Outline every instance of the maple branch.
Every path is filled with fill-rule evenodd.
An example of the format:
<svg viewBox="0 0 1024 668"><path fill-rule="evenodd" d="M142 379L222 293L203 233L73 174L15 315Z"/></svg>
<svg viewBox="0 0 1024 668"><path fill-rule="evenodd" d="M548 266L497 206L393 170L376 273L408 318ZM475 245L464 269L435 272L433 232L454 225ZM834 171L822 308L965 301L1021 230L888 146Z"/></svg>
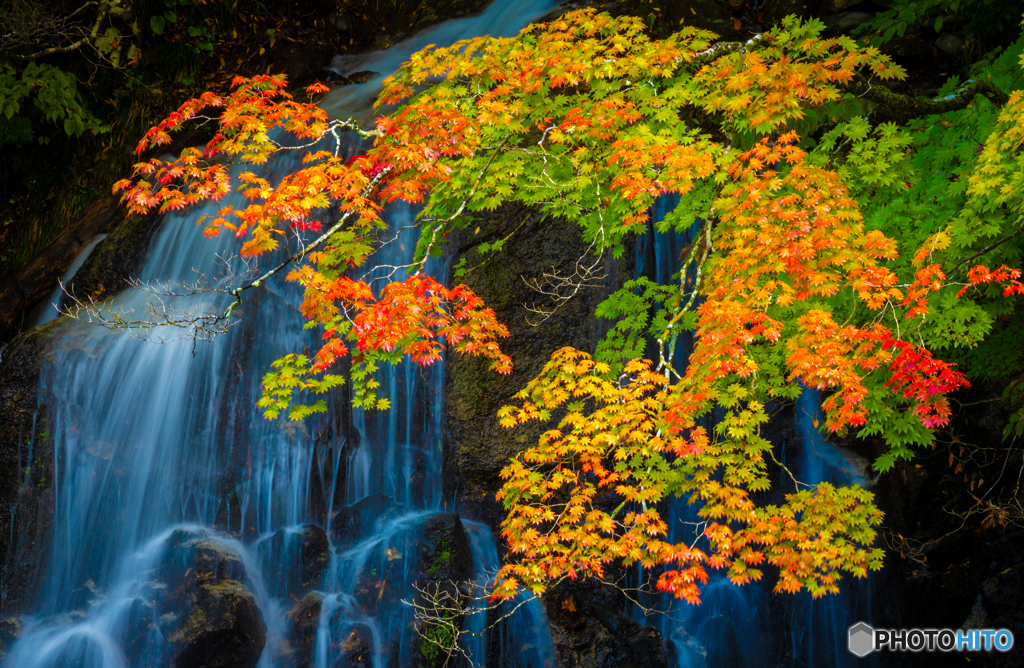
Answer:
<svg viewBox="0 0 1024 668"><path fill-rule="evenodd" d="M951 278L966 264L986 254L1003 244L1024 233L1024 229L1022 229L1009 235L985 248L974 255L959 262L949 273L946 277Z"/></svg>
<svg viewBox="0 0 1024 668"><path fill-rule="evenodd" d="M902 121L935 114L940 114L965 108L971 103L976 95L981 94L997 106L1004 106L1009 99L1007 94L990 82L971 80L965 82L957 92L939 99L933 99L920 96L912 96L895 93L885 86L871 84L862 74L856 74L852 80L846 84L847 91L858 97L862 97L882 107L875 110L883 116Z"/></svg>
<svg viewBox="0 0 1024 668"><path fill-rule="evenodd" d="M710 62L724 54L739 51L744 54L764 40L766 35L762 33L757 35L745 42L724 42L716 44L703 51L694 54L689 62L695 64L700 64Z"/></svg>
<svg viewBox="0 0 1024 668"><path fill-rule="evenodd" d="M687 302L682 305L667 324L666 329L656 340L659 347L659 361L656 371L666 371L666 375L674 374L679 376L673 366L674 350L679 334L673 330L685 313L689 312L696 300L703 281L703 268L713 248L711 237L711 222L706 220L703 229L703 240L699 240L691 246L690 250L682 264L683 269L680 273L680 295L685 294L688 273L687 269L691 263L696 262L693 284ZM665 357L665 339L670 337L669 352L668 358ZM696 259L699 251L700 259Z"/></svg>
<svg viewBox="0 0 1024 668"><path fill-rule="evenodd" d="M228 293L237 298L236 302L232 304L224 314L224 317L228 317L236 305L241 304L240 293L244 290L259 287L263 281L268 279L278 273L294 261L301 258L308 252L315 250L341 229L352 215L359 212L353 210L345 212L339 221L322 234L309 245L294 253L250 283L237 288ZM383 177L391 171L393 167L385 167L374 177L362 192L362 197L366 197Z"/></svg>
<svg viewBox="0 0 1024 668"><path fill-rule="evenodd" d="M60 53L68 53L76 50L95 39L99 33L99 29L103 21L110 13L111 9L120 5L121 0L104 0L100 2L91 0L82 5L66 18L70 19L88 7L94 5L99 5L99 10L90 31L67 47L55 46L27 55L7 54L18 60L33 60Z"/></svg>
<svg viewBox="0 0 1024 668"><path fill-rule="evenodd" d="M145 310L157 320L131 319L134 309L115 311L104 310L92 297L85 301L64 290L75 304L60 312L80 321L103 326L109 329L123 329L141 340L162 343L182 339L212 341L217 335L225 333L230 325L230 317L235 308L242 304L241 292L256 288L295 261L321 246L344 226L357 211L351 210L344 213L339 221L309 244L301 248L256 278L236 287L225 287L239 277L229 272L214 285L203 276L195 284L185 284L183 292L174 292L157 284L159 289L137 281L128 282L133 287L158 296L153 300L147 300ZM186 310L169 308L160 297L183 297L212 292L225 294L235 298L222 313L197 314L197 306ZM162 337L142 336L138 330L153 330L165 326L187 330L182 336L166 339ZM383 177L391 171L392 167L386 167L370 181L361 194L365 198ZM254 273L256 268L248 268L242 275ZM222 258L225 266L229 260Z"/></svg>
<svg viewBox="0 0 1024 668"><path fill-rule="evenodd" d="M475 193L483 177L489 168L498 152L505 144L512 135L509 132L493 150L487 161L478 174L469 192L464 198L459 207L452 215L444 219L436 219L427 222L437 222L442 223L449 222L461 215L470 200ZM423 259L419 262L420 267L418 271L422 272L429 257L441 225L435 225L432 231L431 238L425 249Z"/></svg>

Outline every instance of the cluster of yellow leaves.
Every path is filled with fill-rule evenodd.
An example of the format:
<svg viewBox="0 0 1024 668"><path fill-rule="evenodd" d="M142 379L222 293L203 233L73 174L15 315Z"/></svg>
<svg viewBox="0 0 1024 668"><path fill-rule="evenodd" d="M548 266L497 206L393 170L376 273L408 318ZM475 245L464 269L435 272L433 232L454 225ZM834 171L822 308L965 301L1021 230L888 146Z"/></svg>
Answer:
<svg viewBox="0 0 1024 668"><path fill-rule="evenodd" d="M793 591L806 587L816 596L835 591L842 571L859 576L880 565L880 551L868 549L882 515L871 503L871 494L858 488L835 488L826 484L790 495L783 506L755 507L749 493L769 487L763 453L771 447L756 430L766 418L761 407L739 386L729 387L730 401L747 404L725 421L725 435L712 442L702 427L694 427L684 435L667 430L661 417L670 396L667 377L652 371L649 360L631 360L624 369L624 380L610 379L609 367L570 347L556 351L541 373L516 395L522 405L503 407L498 414L504 427L557 418L557 427L544 431L537 443L501 471L505 482L498 496L509 510L501 532L518 559L505 565L498 575L495 597L511 597L521 585L540 593L551 580L604 575L607 564L616 561L663 568L657 587L695 604L699 602L700 584L707 581L707 568L727 568L730 579L740 584L763 575L756 566L764 562L781 569L776 590ZM700 504L704 529L690 545L668 541L668 528L656 507L665 497L683 495Z"/></svg>

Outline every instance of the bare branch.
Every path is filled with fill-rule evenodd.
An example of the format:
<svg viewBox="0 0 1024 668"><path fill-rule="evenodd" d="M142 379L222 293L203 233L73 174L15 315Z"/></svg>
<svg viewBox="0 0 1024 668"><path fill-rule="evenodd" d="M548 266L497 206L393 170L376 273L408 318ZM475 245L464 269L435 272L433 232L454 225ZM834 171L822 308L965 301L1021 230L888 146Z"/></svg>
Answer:
<svg viewBox="0 0 1024 668"><path fill-rule="evenodd" d="M121 0L89 0L64 17L54 13L41 4L32 2L12 3L4 14L0 15L0 25L3 31L0 35L0 48L13 58L21 60L34 60L57 54L75 51L86 45L93 45L93 41L99 36L101 24L121 5ZM89 7L97 7L95 19L88 28L73 23L73 19ZM42 48L28 55L21 55L11 52L17 47L43 44L57 42L54 46ZM63 46L59 44L71 40L70 44Z"/></svg>
<svg viewBox="0 0 1024 668"><path fill-rule="evenodd" d="M583 290L603 287L606 274L598 273L597 269L603 258L603 245L592 263L587 264L586 260L597 244L596 238L575 262L573 272L567 275L560 274L553 266L550 272L545 272L538 278L529 279L522 277L524 283L536 292L550 300L554 305L539 306L535 304L528 306L524 304L524 308L539 317L536 321L526 320L532 326L537 326L545 321Z"/></svg>

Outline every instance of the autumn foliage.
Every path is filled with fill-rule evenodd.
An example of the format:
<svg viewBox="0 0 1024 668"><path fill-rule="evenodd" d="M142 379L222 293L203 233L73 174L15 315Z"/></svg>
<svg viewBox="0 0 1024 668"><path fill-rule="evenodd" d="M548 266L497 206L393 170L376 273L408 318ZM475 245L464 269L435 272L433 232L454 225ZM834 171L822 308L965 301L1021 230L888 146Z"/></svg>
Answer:
<svg viewBox="0 0 1024 668"><path fill-rule="evenodd" d="M499 496L509 514L501 529L513 557L498 576L495 596L511 597L524 585L539 593L553 580L604 575L610 563L639 563L658 570L658 588L695 603L711 569L723 569L737 584L759 579L766 564L778 571L777 591L835 592L844 572L860 577L880 566L881 551L871 546L881 517L868 490L797 482L779 505L757 505L752 495L768 490L772 445L761 433L769 403L792 400L807 386L823 391L824 430L834 433L886 428L886 420L909 419L926 432L948 423L948 394L967 385L967 377L929 351L914 334L931 312L930 299L954 285L934 256L951 244L950 234L932 236L921 248L899 248L895 239L865 225L849 168L836 153L812 152L793 129L810 109L844 100L843 86L863 71L879 79L905 76L887 57L846 37L823 38L821 24L792 19L744 44L721 44L707 31L687 27L666 40L650 41L640 20L581 10L508 39L476 38L415 54L384 86L377 105L400 104L367 132L290 97L280 76L236 80L233 92L191 100L142 139L139 152L168 143L170 132L216 108L217 131L211 141L167 163L156 157L136 166L135 178L117 182L131 211L169 210L239 191L249 203L204 221L209 234L231 231L249 258L277 251L286 232L319 234L287 276L306 287L301 313L322 332L323 345L312 357L289 355L266 377L262 405L271 417L293 404L296 391L320 394L343 381L329 372L340 357L351 356L356 406L387 408L387 397L376 397L373 370L406 356L423 365L439 360L445 348L490 359L492 370L509 374L512 363L497 344L508 332L468 286L446 287L422 273L426 256L439 253L444 235L467 224L467 215L514 201L576 221L599 252L623 253L629 236L646 231L652 202L669 193L683 198L662 229L700 228L673 284L643 293L632 283L611 297L605 312L659 313L652 323L624 319L594 356L568 347L559 351L499 415L502 425L543 424L541 438L506 466ZM421 204L418 253L407 278L372 289L356 272L382 244L381 206L397 200ZM699 505L700 526L688 542L672 542L660 510L671 496ZM971 267L960 294L998 282L1007 297L1024 293L1018 270ZM303 145L303 168L273 183L248 169ZM374 146L351 158L324 146L341 131L361 131ZM664 353L691 331L694 343L688 359L681 362ZM653 362L635 354L648 340L662 352ZM323 407L322 403L292 408L293 418ZM331 206L340 220L320 223ZM986 148L986 164L1003 159Z"/></svg>

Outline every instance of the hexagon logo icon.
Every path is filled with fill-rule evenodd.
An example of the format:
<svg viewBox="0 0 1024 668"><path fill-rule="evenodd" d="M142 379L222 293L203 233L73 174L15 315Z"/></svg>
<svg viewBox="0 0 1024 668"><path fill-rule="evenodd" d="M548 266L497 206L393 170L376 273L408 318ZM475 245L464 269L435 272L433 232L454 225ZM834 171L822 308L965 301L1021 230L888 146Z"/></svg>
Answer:
<svg viewBox="0 0 1024 668"><path fill-rule="evenodd" d="M863 622L859 622L848 629L848 648L851 653L861 658L873 651L874 637L874 629L870 626Z"/></svg>

